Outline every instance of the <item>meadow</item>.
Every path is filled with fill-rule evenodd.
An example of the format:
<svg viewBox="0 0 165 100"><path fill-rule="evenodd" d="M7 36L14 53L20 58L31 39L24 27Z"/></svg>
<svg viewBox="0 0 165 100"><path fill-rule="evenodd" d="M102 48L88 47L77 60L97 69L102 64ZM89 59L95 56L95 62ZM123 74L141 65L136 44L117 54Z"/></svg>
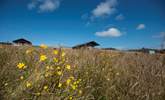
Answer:
<svg viewBox="0 0 165 100"><path fill-rule="evenodd" d="M56 50L51 48L47 48L45 45L41 45L41 47L19 46L20 47L9 46L5 46L0 48L0 100L165 100L165 55L161 54L150 54L127 52L120 52L106 51L94 49L90 50L80 49L76 50L68 49L63 49L61 48Z"/></svg>

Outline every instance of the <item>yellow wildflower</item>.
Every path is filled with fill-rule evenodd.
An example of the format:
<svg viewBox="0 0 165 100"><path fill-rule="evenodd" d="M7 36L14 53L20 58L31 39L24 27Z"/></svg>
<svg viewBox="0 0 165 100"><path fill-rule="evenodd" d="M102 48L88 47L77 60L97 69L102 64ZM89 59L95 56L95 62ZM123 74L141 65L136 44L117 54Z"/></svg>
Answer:
<svg viewBox="0 0 165 100"><path fill-rule="evenodd" d="M42 94L39 92L37 92L36 95L39 96Z"/></svg>
<svg viewBox="0 0 165 100"><path fill-rule="evenodd" d="M53 52L56 56L58 54L58 50L54 50Z"/></svg>
<svg viewBox="0 0 165 100"><path fill-rule="evenodd" d="M62 71L57 71L57 73L59 76L62 75Z"/></svg>
<svg viewBox="0 0 165 100"><path fill-rule="evenodd" d="M78 93L81 94L82 94L82 90L79 90Z"/></svg>
<svg viewBox="0 0 165 100"><path fill-rule="evenodd" d="M42 44L39 46L44 49L48 48L47 47L46 45Z"/></svg>
<svg viewBox="0 0 165 100"><path fill-rule="evenodd" d="M79 82L83 80L82 79L78 79Z"/></svg>
<svg viewBox="0 0 165 100"><path fill-rule="evenodd" d="M81 80L82 79L78 79L78 80L73 83L75 84L79 84Z"/></svg>
<svg viewBox="0 0 165 100"><path fill-rule="evenodd" d="M69 99L70 100L72 100L74 98L70 96Z"/></svg>
<svg viewBox="0 0 165 100"><path fill-rule="evenodd" d="M70 70L71 68L71 66L70 65L66 65L66 69Z"/></svg>
<svg viewBox="0 0 165 100"><path fill-rule="evenodd" d="M25 69L26 67L24 63L18 63L17 66L19 69Z"/></svg>
<svg viewBox="0 0 165 100"><path fill-rule="evenodd" d="M27 82L26 85L27 88L32 86L33 85L29 82Z"/></svg>
<svg viewBox="0 0 165 100"><path fill-rule="evenodd" d="M48 86L46 84L44 87L44 90L47 90L48 88Z"/></svg>
<svg viewBox="0 0 165 100"><path fill-rule="evenodd" d="M56 58L54 58L54 62L56 62L57 64L58 60L57 58Z"/></svg>
<svg viewBox="0 0 165 100"><path fill-rule="evenodd" d="M48 71L49 70L53 70L54 69L53 66L46 66L46 70Z"/></svg>
<svg viewBox="0 0 165 100"><path fill-rule="evenodd" d="M76 81L76 84L79 84L80 81L78 81L80 80Z"/></svg>
<svg viewBox="0 0 165 100"><path fill-rule="evenodd" d="M76 81L72 84L76 85L77 83L77 81Z"/></svg>
<svg viewBox="0 0 165 100"><path fill-rule="evenodd" d="M66 84L69 85L71 81L71 79L67 79Z"/></svg>
<svg viewBox="0 0 165 100"><path fill-rule="evenodd" d="M61 69L59 66L57 68L58 70Z"/></svg>
<svg viewBox="0 0 165 100"><path fill-rule="evenodd" d="M62 62L65 62L65 58L62 58Z"/></svg>
<svg viewBox="0 0 165 100"><path fill-rule="evenodd" d="M47 59L46 55L41 55L40 58L40 62L43 61L45 61Z"/></svg>
<svg viewBox="0 0 165 100"><path fill-rule="evenodd" d="M76 88L76 86L75 85L71 85L72 89L75 90Z"/></svg>
<svg viewBox="0 0 165 100"><path fill-rule="evenodd" d="M24 78L24 76L21 76L20 79L23 80Z"/></svg>
<svg viewBox="0 0 165 100"><path fill-rule="evenodd" d="M59 83L58 86L59 88L62 87L62 83Z"/></svg>
<svg viewBox="0 0 165 100"><path fill-rule="evenodd" d="M65 52L63 51L61 55L63 58L65 56Z"/></svg>

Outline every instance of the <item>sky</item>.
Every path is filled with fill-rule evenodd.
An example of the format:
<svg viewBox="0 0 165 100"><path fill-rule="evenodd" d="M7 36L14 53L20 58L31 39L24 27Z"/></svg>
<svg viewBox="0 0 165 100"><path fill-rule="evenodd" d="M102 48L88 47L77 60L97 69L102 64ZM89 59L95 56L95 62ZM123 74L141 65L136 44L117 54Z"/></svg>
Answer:
<svg viewBox="0 0 165 100"><path fill-rule="evenodd" d="M111 47L121 49L132 49L145 47L148 48L160 48L162 41L162 37L165 36L165 0L0 0L0 42L11 42L16 39L20 38L24 38L30 41L35 45L45 44L49 46L61 46L72 47L72 46L90 41L95 41L100 44L99 48L107 48Z"/></svg>

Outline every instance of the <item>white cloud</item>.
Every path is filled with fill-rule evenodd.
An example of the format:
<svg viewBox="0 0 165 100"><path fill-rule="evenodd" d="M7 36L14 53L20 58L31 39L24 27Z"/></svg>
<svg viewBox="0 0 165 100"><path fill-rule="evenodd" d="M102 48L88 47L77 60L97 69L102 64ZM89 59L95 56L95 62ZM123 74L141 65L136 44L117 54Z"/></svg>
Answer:
<svg viewBox="0 0 165 100"><path fill-rule="evenodd" d="M117 0L106 0L105 2L101 2L92 12L92 17L102 17L107 16L113 14L116 10L116 8L115 8L117 4Z"/></svg>
<svg viewBox="0 0 165 100"><path fill-rule="evenodd" d="M33 0L32 2L28 4L28 9L31 10L36 8L38 11L39 12L51 12L57 9L58 7L59 9L60 4L60 0Z"/></svg>
<svg viewBox="0 0 165 100"><path fill-rule="evenodd" d="M145 29L146 28L145 24L139 24L136 29L139 30Z"/></svg>
<svg viewBox="0 0 165 100"><path fill-rule="evenodd" d="M112 28L114 27L108 29L108 30L100 32L96 32L95 35L102 37L120 37L122 34L120 30L116 28Z"/></svg>
<svg viewBox="0 0 165 100"><path fill-rule="evenodd" d="M46 12L53 11L59 7L60 3L58 0L46 0L39 6L39 10L42 12Z"/></svg>
<svg viewBox="0 0 165 100"><path fill-rule="evenodd" d="M123 20L124 20L125 17L121 14L117 15L115 19L118 21Z"/></svg>

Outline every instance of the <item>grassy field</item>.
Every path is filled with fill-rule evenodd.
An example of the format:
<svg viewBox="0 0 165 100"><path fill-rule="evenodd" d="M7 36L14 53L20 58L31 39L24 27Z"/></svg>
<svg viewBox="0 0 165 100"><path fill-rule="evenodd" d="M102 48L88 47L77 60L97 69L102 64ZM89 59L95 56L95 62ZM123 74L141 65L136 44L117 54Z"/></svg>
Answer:
<svg viewBox="0 0 165 100"><path fill-rule="evenodd" d="M25 47L21 46L22 47L1 47L0 50L0 100L165 100L165 55L161 55L157 54L152 55L139 53L117 52L113 52L96 50L62 50L64 49L55 50L42 46L42 48Z"/></svg>

